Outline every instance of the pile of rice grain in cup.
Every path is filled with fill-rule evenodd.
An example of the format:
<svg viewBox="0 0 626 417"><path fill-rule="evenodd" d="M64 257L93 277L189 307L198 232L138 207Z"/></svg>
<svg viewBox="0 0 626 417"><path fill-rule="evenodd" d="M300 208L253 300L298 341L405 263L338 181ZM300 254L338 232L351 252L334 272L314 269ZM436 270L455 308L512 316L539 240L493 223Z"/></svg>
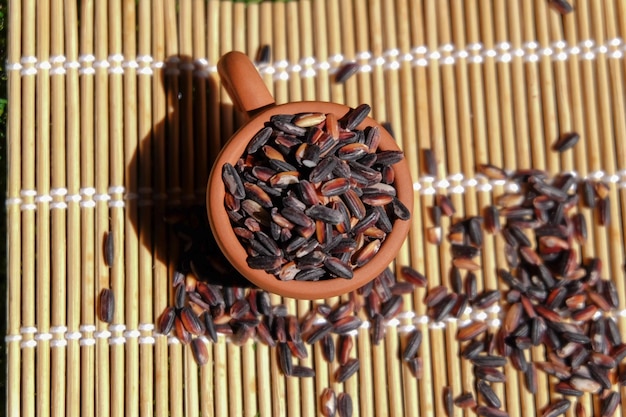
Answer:
<svg viewBox="0 0 626 417"><path fill-rule="evenodd" d="M404 158L401 150L379 150L380 136L379 126L368 126L363 129L357 129L370 112L370 105L363 104L340 116L317 112L294 114L276 114L253 136L235 166L227 162L222 169L222 179L226 189L224 203L234 231L247 253L247 265L253 269L260 269L274 275L280 280L314 281L335 278L352 279L355 269L365 266L377 253L397 220L407 221L410 217L410 211L397 197L394 185L395 172L392 166Z"/></svg>

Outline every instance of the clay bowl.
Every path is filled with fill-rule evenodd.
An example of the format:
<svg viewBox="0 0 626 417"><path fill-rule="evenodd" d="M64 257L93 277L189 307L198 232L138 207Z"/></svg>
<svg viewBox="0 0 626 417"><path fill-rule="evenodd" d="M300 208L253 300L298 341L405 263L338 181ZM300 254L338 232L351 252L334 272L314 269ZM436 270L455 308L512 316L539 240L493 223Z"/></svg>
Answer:
<svg viewBox="0 0 626 417"><path fill-rule="evenodd" d="M363 267L355 269L353 279L334 278L317 281L283 281L264 271L249 268L246 262L247 252L234 233L224 204L225 188L221 175L223 165L228 162L234 165L244 152L250 140L274 114L293 114L311 112L333 113L339 117L349 111L349 107L340 104L314 101L304 102L296 102L280 105L276 104L255 67L245 54L238 52L230 52L223 56L218 63L218 70L221 80L236 108L248 115L249 121L233 135L220 152L214 165L208 182L206 199L209 222L215 238L224 255L243 276L258 287L283 296L301 299L318 299L332 297L347 293L362 286L376 277L394 260L410 229L410 221L395 220L392 231L386 237L377 254ZM413 207L413 186L407 162L403 160L392 166L395 171L395 186L398 198L411 212ZM369 116L357 129L362 129L368 126L379 126L381 134L380 150L399 150L392 137Z"/></svg>

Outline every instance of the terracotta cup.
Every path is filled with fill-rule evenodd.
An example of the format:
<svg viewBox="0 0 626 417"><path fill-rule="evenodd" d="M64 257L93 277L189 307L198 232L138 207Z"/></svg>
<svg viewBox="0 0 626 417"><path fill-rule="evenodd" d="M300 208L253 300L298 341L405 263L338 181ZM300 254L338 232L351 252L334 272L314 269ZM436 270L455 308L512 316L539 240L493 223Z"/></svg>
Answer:
<svg viewBox="0 0 626 417"><path fill-rule="evenodd" d="M249 120L229 140L220 152L214 165L208 182L206 199L208 216L211 228L219 246L227 258L242 275L257 286L271 292L284 296L302 299L317 299L331 297L347 293L362 286L380 274L395 258L409 231L410 221L395 220L392 232L387 235L378 253L363 267L355 269L353 279L336 278L317 281L282 281L273 275L264 271L249 268L246 262L246 250L235 235L224 205L225 188L221 176L222 168L226 161L234 165L244 152L250 140L274 114L293 114L311 112L334 113L339 118L351 109L341 104L314 101L289 103L281 105L277 105L255 67L246 55L240 52L229 52L222 57L218 63L218 71L223 85L232 99L236 108L246 114ZM413 205L413 186L407 162L403 160L392 166L395 171L395 186L398 198L412 211ZM381 135L379 150L400 150L389 133L369 117L357 128L362 129L368 126L379 126Z"/></svg>

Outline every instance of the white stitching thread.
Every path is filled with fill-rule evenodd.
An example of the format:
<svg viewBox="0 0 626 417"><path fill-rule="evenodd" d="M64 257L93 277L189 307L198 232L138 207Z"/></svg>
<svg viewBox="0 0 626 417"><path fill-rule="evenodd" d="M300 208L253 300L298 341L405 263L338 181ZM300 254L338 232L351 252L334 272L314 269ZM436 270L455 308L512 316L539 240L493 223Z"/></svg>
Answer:
<svg viewBox="0 0 626 417"><path fill-rule="evenodd" d="M276 61L272 64L263 64L258 66L262 73L273 75L275 80L287 80L290 73L298 74L302 77L311 77L317 74L316 69L334 72L340 66L348 62L356 60L361 64L360 72L369 72L375 65L390 70L396 70L400 67L399 62L410 61L413 66L428 66L432 62L444 65L454 65L458 59L466 59L471 63L481 64L487 58L506 63L511 61L513 57L520 58L525 62L536 62L544 56L556 61L562 61L571 56L580 55L582 59L589 60L595 59L599 55L605 55L614 59L622 59L626 50L626 44L622 38L613 38L598 46L593 40L580 41L577 45L570 46L564 41L557 41L544 48L535 41L526 42L519 48L513 49L510 42L499 42L491 49L486 49L482 43L470 43L463 49L457 49L452 43L440 45L436 50L430 50L425 46L415 46L407 53L402 54L398 49L394 48L384 51L381 56L373 56L370 51L362 51L355 54L354 58L347 57L340 53L332 55L325 61L310 57L302 58L297 64L284 60ZM109 73L124 74L127 68L144 75L151 75L154 69L166 67L163 61L154 61L153 56L141 55L133 59L127 59L121 54L113 54L102 60L96 60L94 55L80 55L77 61L69 61L63 56L51 56L48 61L39 62L36 56L25 56L18 62L8 63L6 67L7 71L21 71L22 75L36 75L39 70L51 70L50 64L63 64L60 68L54 69L49 73L62 74L63 68L79 69L80 75L94 75L97 68L106 68ZM200 68L194 67L196 75L204 76L217 71L216 66L204 58L195 60ZM168 74L179 73L179 68L172 67L167 68ZM167 62L176 65L176 60Z"/></svg>
<svg viewBox="0 0 626 417"><path fill-rule="evenodd" d="M22 210L37 210L37 203L50 203L50 208L63 209L68 207L62 202L54 201L54 197L64 197L65 202L78 202L81 207L94 208L97 202L108 202L109 207L125 207L124 200L134 199L143 204L149 204L156 200L162 200L167 199L168 195L179 195L183 190L179 187L169 189L167 194L153 196L151 188L145 187L138 189L138 193L126 193L125 186L115 185L109 187L106 193L96 193L96 189L92 187L85 187L80 189L78 194L68 194L68 190L62 187L50 189L48 194L39 194L37 190L25 189L20 191L20 197L14 197L6 198L5 206L20 205ZM512 181L498 180L491 180L481 174L477 174L474 178L465 178L462 173L450 174L445 179L437 179L428 175L418 178L413 185L414 190L422 195L433 195L439 191L460 194L468 191L468 188L474 188L480 192L491 192L494 186L503 187L506 192L517 192L519 188L518 184ZM620 170L614 173L610 173L600 170L589 173L585 178L615 184L617 188L626 188L626 170ZM185 200L196 199L196 195L185 195L180 197ZM578 173L574 171L569 173L577 177L583 177Z"/></svg>
<svg viewBox="0 0 626 417"><path fill-rule="evenodd" d="M150 323L142 323L135 329L122 331L127 327L123 324L110 325L109 330L96 331L95 325L81 325L79 332L68 332L65 326L50 328L50 332L38 333L37 327L24 327L20 329L20 334L5 335L5 343L16 342L21 342L21 347L36 347L39 341L50 341L51 346L59 347L66 346L68 340L79 340L80 346L93 346L98 339L105 340L111 345L125 344L128 339L137 339L139 344L154 344L156 337L163 336L154 329L154 325ZM448 317L440 321L434 321L427 315L416 316L414 311L401 312L395 317L385 322L385 327L396 327L399 333L406 333L421 325L426 325L433 330L440 330L446 328L448 323L456 323L459 329L478 321L486 323L490 328L497 328L501 326L504 312L499 304L495 304L484 310L474 310L468 306L463 314L470 318L462 318ZM610 312L608 317L614 320L618 317L626 317L626 309ZM350 334L357 335L359 329L369 329L372 324L365 319L358 328ZM178 344L181 342L173 335L167 335L167 344ZM319 317L312 324L317 325L327 323L326 319ZM26 341L22 340L26 334L34 334L33 338ZM140 331L152 331L152 334L142 336ZM112 334L111 327L115 332L124 331L121 336ZM54 339L53 334L63 335L63 339ZM407 323L403 320L412 318L411 322ZM93 332L92 336L84 335ZM222 336L225 334L217 332Z"/></svg>

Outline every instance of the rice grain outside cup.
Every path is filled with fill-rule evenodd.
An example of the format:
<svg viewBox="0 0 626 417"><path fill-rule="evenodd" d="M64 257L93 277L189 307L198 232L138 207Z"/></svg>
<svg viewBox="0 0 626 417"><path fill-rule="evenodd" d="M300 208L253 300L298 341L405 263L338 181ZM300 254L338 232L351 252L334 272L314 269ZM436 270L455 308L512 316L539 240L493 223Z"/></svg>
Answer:
<svg viewBox="0 0 626 417"><path fill-rule="evenodd" d="M362 286L376 277L393 261L406 238L410 228L410 220L395 220L391 232L387 235L378 252L367 264L354 270L354 275L352 279L337 278L325 279L317 281L282 281L272 274L263 271L249 268L246 261L247 255L246 250L235 234L224 204L225 188L221 175L222 168L226 162L234 165L244 152L251 138L262 128L272 115L281 114L294 114L310 112L333 113L339 118L349 111L349 107L341 104L315 101L295 102L277 105L252 62L244 53L234 51L223 55L218 63L218 70L222 83L232 100L236 108L246 114L249 120L232 136L222 149L213 166L207 186L206 200L209 222L214 236L221 250L232 265L249 281L261 288L279 295L300 299L321 299L345 294ZM400 162L393 165L397 198L413 213L413 185L407 161L404 157ZM368 126L378 126L381 134L379 150L400 150L389 133L371 118L367 117L356 129L363 129Z"/></svg>

